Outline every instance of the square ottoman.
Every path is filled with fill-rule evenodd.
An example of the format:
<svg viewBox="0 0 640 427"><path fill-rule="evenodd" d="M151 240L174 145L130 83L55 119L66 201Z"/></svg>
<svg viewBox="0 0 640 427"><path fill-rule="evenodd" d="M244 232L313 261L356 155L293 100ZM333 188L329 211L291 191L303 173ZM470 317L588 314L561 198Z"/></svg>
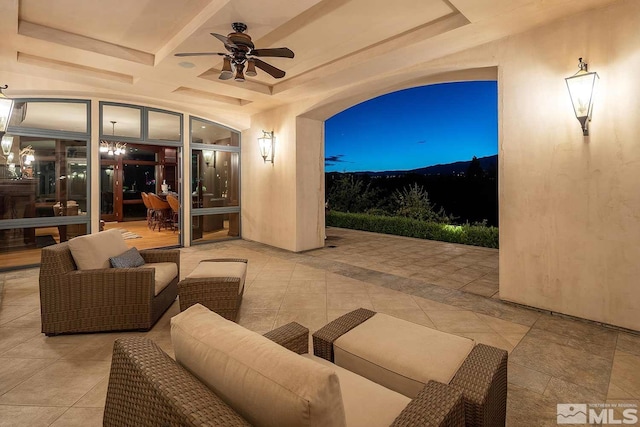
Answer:
<svg viewBox="0 0 640 427"><path fill-rule="evenodd" d="M476 345L473 340L440 331L370 310L358 309L331 322L313 334L314 354L390 389L413 399L428 381L435 381L449 385L462 392L465 403L465 422L468 427L504 426L506 414L507 370L507 351L481 344Z"/></svg>
<svg viewBox="0 0 640 427"><path fill-rule="evenodd" d="M247 259L223 258L221 259L210 259L201 261L195 269L183 280L178 283L180 310L183 311L192 305L199 303L229 320L236 321L243 294L247 267Z"/></svg>

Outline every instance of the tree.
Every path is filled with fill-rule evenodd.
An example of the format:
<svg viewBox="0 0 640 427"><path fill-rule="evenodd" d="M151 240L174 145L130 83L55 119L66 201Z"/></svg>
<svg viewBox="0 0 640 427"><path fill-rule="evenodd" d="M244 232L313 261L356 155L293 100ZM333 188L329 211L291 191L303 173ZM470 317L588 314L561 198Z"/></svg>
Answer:
<svg viewBox="0 0 640 427"><path fill-rule="evenodd" d="M466 176L470 178L482 178L484 175L484 171L480 162L476 156L473 156L472 160L467 169Z"/></svg>
<svg viewBox="0 0 640 427"><path fill-rule="evenodd" d="M428 194L421 185L420 186L416 183L403 188L402 190L396 189L392 196L396 206L396 215L426 221L430 221L444 223L449 223L454 219L446 214L443 208L438 209L430 202Z"/></svg>
<svg viewBox="0 0 640 427"><path fill-rule="evenodd" d="M334 181L327 198L329 208L343 212L353 212L351 213L363 212L371 208L375 207L376 196L376 192L370 188L370 183L365 185L363 181L353 175L347 174L343 174Z"/></svg>

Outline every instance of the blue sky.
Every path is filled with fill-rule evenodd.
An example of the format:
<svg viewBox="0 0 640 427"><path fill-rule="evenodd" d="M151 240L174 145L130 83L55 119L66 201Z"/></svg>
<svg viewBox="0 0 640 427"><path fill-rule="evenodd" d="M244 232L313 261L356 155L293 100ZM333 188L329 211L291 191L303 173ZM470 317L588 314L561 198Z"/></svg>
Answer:
<svg viewBox="0 0 640 427"><path fill-rule="evenodd" d="M332 117L325 122L325 171L332 172L406 170L470 159L474 156L481 157L497 154L497 82L463 82L424 86L391 93L358 104Z"/></svg>

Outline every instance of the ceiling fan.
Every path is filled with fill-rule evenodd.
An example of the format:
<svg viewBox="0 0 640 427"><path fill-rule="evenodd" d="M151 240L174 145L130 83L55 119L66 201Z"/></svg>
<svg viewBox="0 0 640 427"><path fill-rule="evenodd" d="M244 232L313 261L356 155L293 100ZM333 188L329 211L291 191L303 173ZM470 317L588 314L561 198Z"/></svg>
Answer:
<svg viewBox="0 0 640 427"><path fill-rule="evenodd" d="M261 60L257 57L273 57L294 58L294 52L287 48L278 48L256 49L253 44L249 35L245 33L247 26L243 23L237 22L232 24L233 32L225 36L215 33L210 33L223 43L229 53L213 52L185 53L178 53L174 55L179 57L196 56L203 56L216 55L223 56L223 66L219 79L226 80L233 78L235 70L235 81L241 82L245 80L244 76L257 76L256 67L259 68L277 79L284 77L286 73L282 70L275 67Z"/></svg>

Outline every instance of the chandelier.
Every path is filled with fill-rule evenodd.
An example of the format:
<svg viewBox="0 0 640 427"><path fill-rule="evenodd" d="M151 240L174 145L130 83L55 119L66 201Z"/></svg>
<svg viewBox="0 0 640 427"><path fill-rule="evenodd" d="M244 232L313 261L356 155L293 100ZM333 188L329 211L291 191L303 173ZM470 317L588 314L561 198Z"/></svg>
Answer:
<svg viewBox="0 0 640 427"><path fill-rule="evenodd" d="M116 155L116 156L120 155L124 155L126 151L126 143L114 141L101 140L99 149L100 153L105 153L110 156ZM115 137L115 127L116 121L109 121L112 125L112 137Z"/></svg>

